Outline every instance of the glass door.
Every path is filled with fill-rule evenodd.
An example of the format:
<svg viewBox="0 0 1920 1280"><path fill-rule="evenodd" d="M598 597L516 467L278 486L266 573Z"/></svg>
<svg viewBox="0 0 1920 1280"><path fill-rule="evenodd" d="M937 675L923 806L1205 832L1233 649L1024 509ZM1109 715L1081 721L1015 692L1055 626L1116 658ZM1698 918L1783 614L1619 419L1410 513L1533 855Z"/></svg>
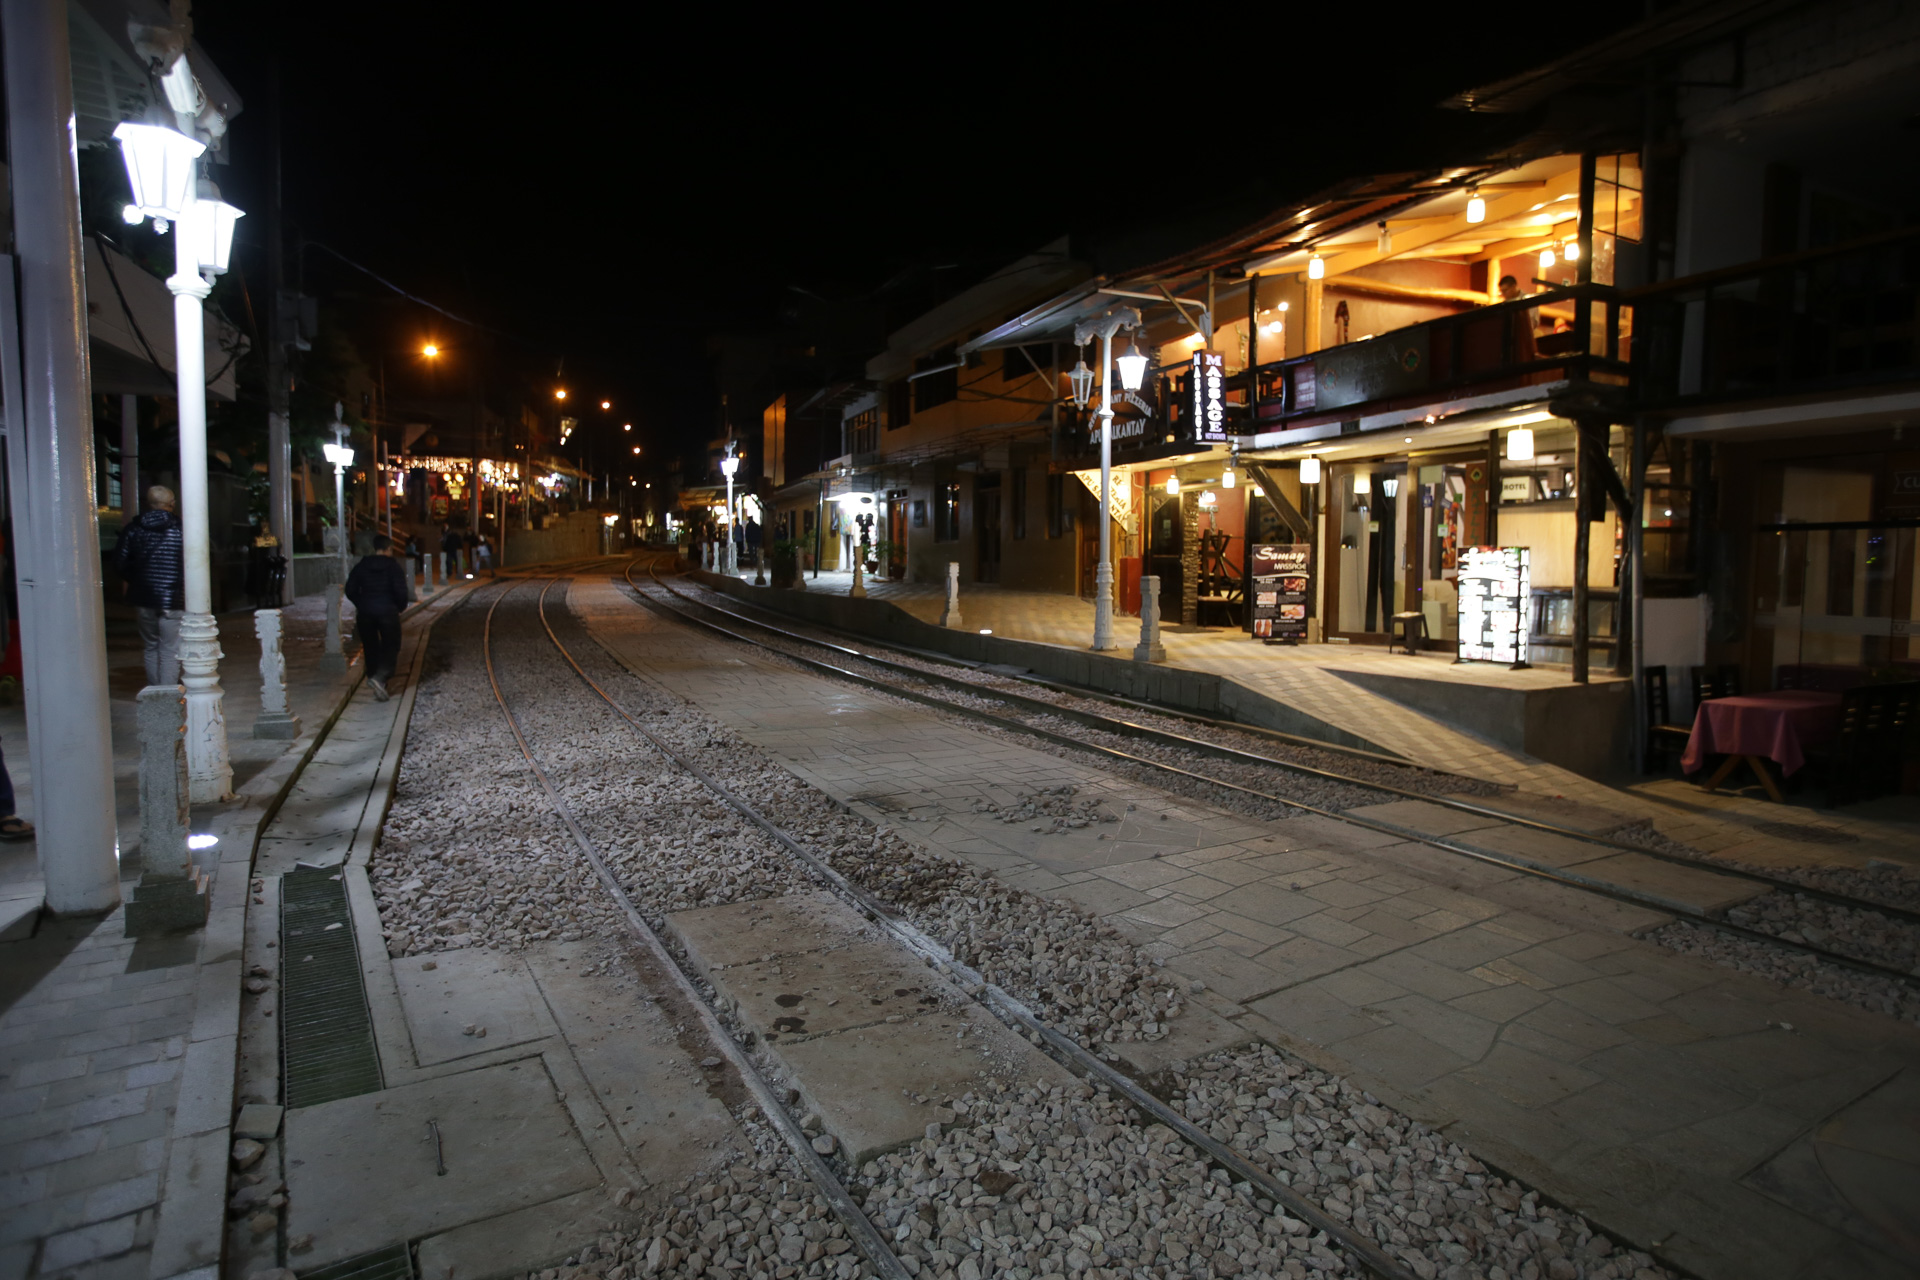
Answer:
<svg viewBox="0 0 1920 1280"><path fill-rule="evenodd" d="M1409 499L1405 483L1406 463L1379 461L1340 467L1332 488L1339 505L1336 590L1337 610L1335 632L1352 638L1385 640L1394 614L1408 610L1401 514Z"/></svg>

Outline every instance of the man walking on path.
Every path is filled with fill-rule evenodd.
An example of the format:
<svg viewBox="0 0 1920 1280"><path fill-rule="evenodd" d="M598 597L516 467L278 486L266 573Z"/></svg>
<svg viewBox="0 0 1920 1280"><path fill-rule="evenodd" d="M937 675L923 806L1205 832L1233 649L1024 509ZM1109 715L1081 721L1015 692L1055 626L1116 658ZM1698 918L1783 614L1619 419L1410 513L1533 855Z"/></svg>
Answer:
<svg viewBox="0 0 1920 1280"><path fill-rule="evenodd" d="M178 644L184 605L182 524L175 512L176 499L173 490L156 484L147 490L148 510L122 529L114 557L129 602L136 606L138 631L143 641L146 677L149 685L179 684Z"/></svg>
<svg viewBox="0 0 1920 1280"><path fill-rule="evenodd" d="M445 570L442 580L451 580L459 570L459 556L465 544L463 536L448 522L443 528L441 547L445 557Z"/></svg>
<svg viewBox="0 0 1920 1280"><path fill-rule="evenodd" d="M362 644L368 680L378 701L389 700L387 684L393 673L400 647L400 615L411 601L405 572L391 553L391 541L384 535L375 535L373 552L359 561L349 575L343 592L356 609L356 629Z"/></svg>

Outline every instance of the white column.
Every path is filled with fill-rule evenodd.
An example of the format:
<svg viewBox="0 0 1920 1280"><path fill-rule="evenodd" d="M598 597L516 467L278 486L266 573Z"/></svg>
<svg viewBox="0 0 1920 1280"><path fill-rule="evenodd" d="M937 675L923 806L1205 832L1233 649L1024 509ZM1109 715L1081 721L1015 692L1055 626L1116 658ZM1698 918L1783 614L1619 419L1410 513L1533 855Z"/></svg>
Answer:
<svg viewBox="0 0 1920 1280"><path fill-rule="evenodd" d="M1134 650L1134 660L1145 662L1162 662L1166 660L1166 653L1160 638L1159 576L1145 574L1141 579L1141 638Z"/></svg>
<svg viewBox="0 0 1920 1280"><path fill-rule="evenodd" d="M286 413L270 412L268 418L269 526L278 543L276 551L287 560L281 603L288 606L296 600L293 566L294 531L292 491L292 472L289 419Z"/></svg>
<svg viewBox="0 0 1920 1280"><path fill-rule="evenodd" d="M260 671L262 682L261 708L253 728L255 739L290 740L300 735L300 721L290 711L285 683L285 664L282 646L282 617L279 609L259 609L254 614L257 636L260 648Z"/></svg>
<svg viewBox="0 0 1920 1280"><path fill-rule="evenodd" d="M1095 627L1092 647L1096 652L1116 648L1113 632L1113 578L1111 552L1111 518L1109 509L1111 490L1111 383L1112 371L1111 354L1112 326L1108 325L1102 335L1102 357L1100 427L1101 460L1099 504L1099 559L1096 569Z"/></svg>
<svg viewBox="0 0 1920 1280"><path fill-rule="evenodd" d="M218 665L222 653L212 609L208 501L203 300L210 291L186 238L175 228L176 272L166 283L175 296L176 361L180 460L179 492L184 564L185 612L180 631L181 679L187 690L187 753L190 797L193 803L212 803L230 796L232 778Z"/></svg>
<svg viewBox="0 0 1920 1280"><path fill-rule="evenodd" d="M948 562L946 577L946 604L940 620L940 625L949 628L959 628L963 627L959 597L959 581L960 565L956 562Z"/></svg>
<svg viewBox="0 0 1920 1280"><path fill-rule="evenodd" d="M103 913L119 903L117 841L97 518L95 513L91 405L67 12L63 0L6 0L1 7L14 236L19 258L20 300L16 313L12 271L0 273L0 337L5 343L5 384L16 558L38 850L48 908L59 914ZM24 358L14 377L14 351Z"/></svg>

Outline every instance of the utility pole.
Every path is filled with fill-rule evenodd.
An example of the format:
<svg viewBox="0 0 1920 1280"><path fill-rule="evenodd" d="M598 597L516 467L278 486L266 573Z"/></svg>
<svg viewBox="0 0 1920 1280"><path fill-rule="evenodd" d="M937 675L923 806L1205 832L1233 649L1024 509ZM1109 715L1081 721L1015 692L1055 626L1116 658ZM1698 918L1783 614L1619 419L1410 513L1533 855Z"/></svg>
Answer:
<svg viewBox="0 0 1920 1280"><path fill-rule="evenodd" d="M0 7L14 227L20 289L16 313L11 270L0 274L0 318L15 544L38 850L47 907L59 915L108 912L120 901L112 754L93 458L90 376L67 10L64 0L5 0Z"/></svg>
<svg viewBox="0 0 1920 1280"><path fill-rule="evenodd" d="M270 158L270 190L266 213L266 247L270 301L267 307L269 527L278 544L278 554L287 561L280 602L288 605L296 599L293 566L294 531L292 516L290 425L290 390L286 354L290 336L284 330L284 303L285 281L282 230L281 134L282 120L279 70L277 60L269 74Z"/></svg>

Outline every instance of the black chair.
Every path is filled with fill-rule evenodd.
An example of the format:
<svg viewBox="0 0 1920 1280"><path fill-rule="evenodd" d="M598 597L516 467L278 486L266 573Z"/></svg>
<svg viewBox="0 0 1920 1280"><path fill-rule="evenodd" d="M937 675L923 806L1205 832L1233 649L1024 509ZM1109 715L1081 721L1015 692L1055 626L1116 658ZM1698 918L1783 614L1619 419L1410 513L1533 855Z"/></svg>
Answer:
<svg viewBox="0 0 1920 1280"><path fill-rule="evenodd" d="M1859 686L1843 691L1839 732L1825 754L1828 771L1827 804L1830 808L1869 796L1882 789L1897 790L1901 784L1906 759L1916 748L1916 711L1920 709L1920 680Z"/></svg>
<svg viewBox="0 0 1920 1280"><path fill-rule="evenodd" d="M1646 757L1643 761L1643 772L1651 774L1666 769L1669 750L1682 754L1691 731L1690 726L1672 723L1666 666L1648 666L1644 672L1644 687L1647 724Z"/></svg>
<svg viewBox="0 0 1920 1280"><path fill-rule="evenodd" d="M1691 687L1695 705L1712 698L1741 696L1743 682L1741 670L1736 664L1722 664L1713 669L1698 665L1689 667Z"/></svg>
<svg viewBox="0 0 1920 1280"><path fill-rule="evenodd" d="M1719 665L1715 684L1717 697L1739 697L1743 691L1743 678L1742 669L1736 664L1729 663Z"/></svg>

